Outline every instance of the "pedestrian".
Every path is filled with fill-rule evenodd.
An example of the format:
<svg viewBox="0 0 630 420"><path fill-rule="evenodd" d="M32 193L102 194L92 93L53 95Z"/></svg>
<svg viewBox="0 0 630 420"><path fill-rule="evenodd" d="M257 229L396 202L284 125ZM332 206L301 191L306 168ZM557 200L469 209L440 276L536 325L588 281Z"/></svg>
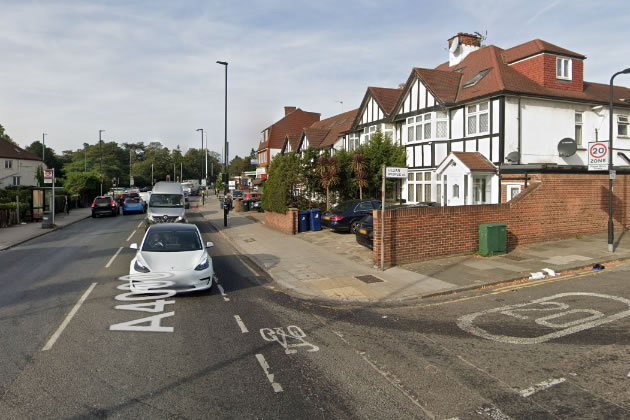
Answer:
<svg viewBox="0 0 630 420"><path fill-rule="evenodd" d="M65 215L69 215L69 203L67 195L65 196L64 197L64 213Z"/></svg>
<svg viewBox="0 0 630 420"><path fill-rule="evenodd" d="M224 201L223 205L224 213L224 227L227 227L227 217L232 205L232 198L228 191L226 191L223 201Z"/></svg>

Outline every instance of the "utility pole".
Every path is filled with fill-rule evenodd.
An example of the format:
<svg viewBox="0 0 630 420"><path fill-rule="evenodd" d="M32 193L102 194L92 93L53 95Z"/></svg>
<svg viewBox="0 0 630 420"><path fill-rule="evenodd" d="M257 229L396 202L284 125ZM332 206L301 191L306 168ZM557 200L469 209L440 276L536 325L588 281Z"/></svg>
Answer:
<svg viewBox="0 0 630 420"><path fill-rule="evenodd" d="M101 134L106 130L99 130L99 142L100 162L100 194L102 197L103 193L103 180L102 161L102 139Z"/></svg>
<svg viewBox="0 0 630 420"><path fill-rule="evenodd" d="M130 147L130 166L129 170L130 174L130 179L129 184L130 188L131 188L133 184L132 181L133 180L132 175L132 150Z"/></svg>
<svg viewBox="0 0 630 420"><path fill-rule="evenodd" d="M217 64L223 65L225 68L225 126L224 131L225 135L224 142L225 156L224 154L225 168L225 174L224 178L225 186L225 193L227 194L229 190L228 183L229 183L228 160L228 153L227 130L227 102L228 96L227 98L228 80L228 62L224 61L217 61Z"/></svg>
<svg viewBox="0 0 630 420"><path fill-rule="evenodd" d="M44 161L45 157L45 136L47 135L46 133L42 133L42 161Z"/></svg>
<svg viewBox="0 0 630 420"><path fill-rule="evenodd" d="M202 128L200 128L195 131L200 132L201 132L201 149L200 149L203 153L204 148L203 143L204 145L204 129ZM202 158L201 164L200 183L201 184L204 175L203 170L203 160Z"/></svg>

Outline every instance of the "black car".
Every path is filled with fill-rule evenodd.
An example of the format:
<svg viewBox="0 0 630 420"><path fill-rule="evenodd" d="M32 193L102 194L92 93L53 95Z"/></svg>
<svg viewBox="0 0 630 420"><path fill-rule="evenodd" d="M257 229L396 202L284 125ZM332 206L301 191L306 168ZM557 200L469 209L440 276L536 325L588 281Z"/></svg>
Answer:
<svg viewBox="0 0 630 420"><path fill-rule="evenodd" d="M380 207L381 202L377 200L368 199L370 200L352 200L343 202L334 207L330 210L323 213L322 218L322 225L327 228L337 231L343 231L356 233L359 227L359 223L360 219L371 211Z"/></svg>
<svg viewBox="0 0 630 420"><path fill-rule="evenodd" d="M119 212L119 207L118 205L111 196L99 196L94 199L91 207L92 211L92 217L94 218L100 215L106 215L117 216Z"/></svg>
<svg viewBox="0 0 630 420"><path fill-rule="evenodd" d="M356 240L359 244L367 247L373 250L373 240L374 236L373 231L373 216L372 212L370 212L362 218L359 222L359 227L356 233Z"/></svg>

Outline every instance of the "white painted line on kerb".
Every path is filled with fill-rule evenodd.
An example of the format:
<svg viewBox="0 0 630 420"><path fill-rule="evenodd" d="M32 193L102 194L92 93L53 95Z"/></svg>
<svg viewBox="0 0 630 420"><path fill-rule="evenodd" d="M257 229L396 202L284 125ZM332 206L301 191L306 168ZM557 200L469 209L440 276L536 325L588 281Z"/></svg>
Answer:
<svg viewBox="0 0 630 420"><path fill-rule="evenodd" d="M141 228L141 227L144 223L144 221L141 221L137 226L137 228Z"/></svg>
<svg viewBox="0 0 630 420"><path fill-rule="evenodd" d="M527 388L518 392L523 397L528 397L540 391L545 390L553 386L567 381L563 376L562 378L547 380L549 381L544 381L531 387Z"/></svg>
<svg viewBox="0 0 630 420"><path fill-rule="evenodd" d="M116 258L123 248L124 247L120 247L117 252L113 255L105 266L105 268L109 268L110 266L113 262L115 258Z"/></svg>
<svg viewBox="0 0 630 420"><path fill-rule="evenodd" d="M134 230L129 236L126 240L128 242L133 236L136 232L136 230Z"/></svg>
<svg viewBox="0 0 630 420"><path fill-rule="evenodd" d="M68 314L64 320L56 331L51 337L46 344L42 349L42 351L46 351L50 349L55 343L58 338L69 323L87 297L98 283L94 282L86 291Z"/></svg>
<svg viewBox="0 0 630 420"><path fill-rule="evenodd" d="M269 366L264 357L262 354L256 354L256 357L264 372L276 393L283 392L283 388L282 387L279 383L275 382L274 381L274 374L270 374L269 371Z"/></svg>
<svg viewBox="0 0 630 420"><path fill-rule="evenodd" d="M225 293L224 289L223 288L220 284L217 283L217 286L220 292L223 297L224 301L230 301L230 300Z"/></svg>
<svg viewBox="0 0 630 420"><path fill-rule="evenodd" d="M242 332L243 333L248 333L248 330L245 325L241 319L239 315L234 315L234 317Z"/></svg>

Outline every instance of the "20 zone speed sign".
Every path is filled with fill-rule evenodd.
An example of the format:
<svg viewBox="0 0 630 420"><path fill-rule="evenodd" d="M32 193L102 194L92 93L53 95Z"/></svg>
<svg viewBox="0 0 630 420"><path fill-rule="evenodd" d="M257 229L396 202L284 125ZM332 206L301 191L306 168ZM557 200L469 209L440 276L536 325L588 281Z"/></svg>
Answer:
<svg viewBox="0 0 630 420"><path fill-rule="evenodd" d="M610 155L609 150L608 142L590 142L588 149L588 170L608 170L608 160Z"/></svg>

